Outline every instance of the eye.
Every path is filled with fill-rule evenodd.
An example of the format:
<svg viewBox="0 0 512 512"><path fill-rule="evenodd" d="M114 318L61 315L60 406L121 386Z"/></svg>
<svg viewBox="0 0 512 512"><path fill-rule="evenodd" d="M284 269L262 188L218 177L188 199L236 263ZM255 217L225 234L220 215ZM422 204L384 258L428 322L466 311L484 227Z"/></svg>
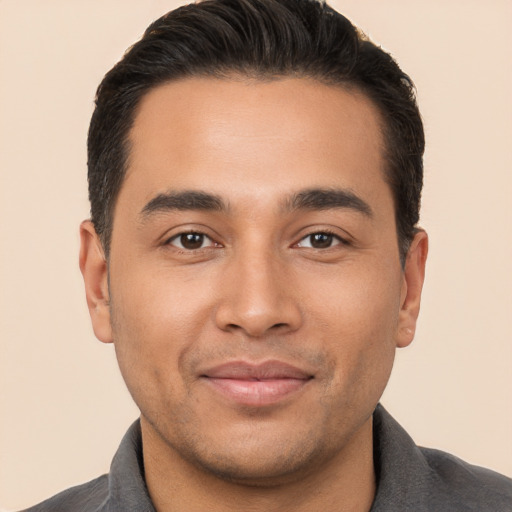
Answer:
<svg viewBox="0 0 512 512"><path fill-rule="evenodd" d="M167 242L168 244L183 250L193 250L202 249L206 247L210 247L218 245L210 238L206 235L202 233L194 232L188 232L179 234L173 237Z"/></svg>
<svg viewBox="0 0 512 512"><path fill-rule="evenodd" d="M299 241L297 245L298 247L302 247L318 249L326 249L338 245L347 243L339 237L331 233L327 232L317 232L308 235Z"/></svg>

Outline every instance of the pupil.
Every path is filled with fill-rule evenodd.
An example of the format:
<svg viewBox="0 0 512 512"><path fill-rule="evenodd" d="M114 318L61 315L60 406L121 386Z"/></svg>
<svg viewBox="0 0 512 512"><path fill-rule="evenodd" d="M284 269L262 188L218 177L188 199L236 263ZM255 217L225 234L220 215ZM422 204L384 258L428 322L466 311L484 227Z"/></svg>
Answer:
<svg viewBox="0 0 512 512"><path fill-rule="evenodd" d="M311 245L315 248L327 248L331 246L333 236L327 233L318 233L311 235Z"/></svg>
<svg viewBox="0 0 512 512"><path fill-rule="evenodd" d="M197 249L201 247L204 239L204 235L196 233L189 233L181 235L180 241L183 247L187 249Z"/></svg>

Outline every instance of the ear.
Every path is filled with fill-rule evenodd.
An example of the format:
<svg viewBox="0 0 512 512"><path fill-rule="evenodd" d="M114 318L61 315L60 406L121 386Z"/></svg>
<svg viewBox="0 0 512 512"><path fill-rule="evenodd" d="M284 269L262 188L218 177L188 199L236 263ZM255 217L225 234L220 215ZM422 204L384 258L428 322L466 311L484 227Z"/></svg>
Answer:
<svg viewBox="0 0 512 512"><path fill-rule="evenodd" d="M402 286L397 338L397 347L407 347L413 340L416 328L416 324L420 308L421 295L425 273L425 267L428 250L428 237L425 231L419 230L415 235L410 245L406 258Z"/></svg>
<svg viewBox="0 0 512 512"><path fill-rule="evenodd" d="M110 304L108 284L108 268L103 248L100 240L91 221L87 220L81 223L80 228L80 244L79 264L84 280L87 303L91 319L94 332L97 338L104 343L111 343L113 340L110 319Z"/></svg>

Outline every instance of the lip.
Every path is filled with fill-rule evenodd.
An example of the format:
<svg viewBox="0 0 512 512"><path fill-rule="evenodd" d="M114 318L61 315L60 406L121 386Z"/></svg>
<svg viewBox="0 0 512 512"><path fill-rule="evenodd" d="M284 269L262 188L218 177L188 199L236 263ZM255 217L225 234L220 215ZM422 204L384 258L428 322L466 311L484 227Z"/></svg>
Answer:
<svg viewBox="0 0 512 512"><path fill-rule="evenodd" d="M201 374L201 378L205 381L217 392L227 399L240 405L259 407L278 403L301 391L313 377L313 375L299 368L283 362L272 360L257 364L250 363L243 361L235 361L222 364L208 369Z"/></svg>

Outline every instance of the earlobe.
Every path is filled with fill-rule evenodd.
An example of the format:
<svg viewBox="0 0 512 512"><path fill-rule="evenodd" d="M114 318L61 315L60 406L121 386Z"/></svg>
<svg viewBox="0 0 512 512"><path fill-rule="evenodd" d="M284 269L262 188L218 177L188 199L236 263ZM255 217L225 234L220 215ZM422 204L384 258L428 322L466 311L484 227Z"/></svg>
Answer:
<svg viewBox="0 0 512 512"><path fill-rule="evenodd" d="M396 347L407 347L413 340L420 308L421 296L425 273L425 267L428 251L428 237L425 231L419 230L415 235L412 241L407 255L404 269L398 326Z"/></svg>
<svg viewBox="0 0 512 512"><path fill-rule="evenodd" d="M100 240L91 221L87 220L81 223L80 228L80 246L79 265L83 276L85 287L87 303L95 335L101 341L105 343L111 343L113 340L110 319L110 308L108 282L108 268L102 245Z"/></svg>

